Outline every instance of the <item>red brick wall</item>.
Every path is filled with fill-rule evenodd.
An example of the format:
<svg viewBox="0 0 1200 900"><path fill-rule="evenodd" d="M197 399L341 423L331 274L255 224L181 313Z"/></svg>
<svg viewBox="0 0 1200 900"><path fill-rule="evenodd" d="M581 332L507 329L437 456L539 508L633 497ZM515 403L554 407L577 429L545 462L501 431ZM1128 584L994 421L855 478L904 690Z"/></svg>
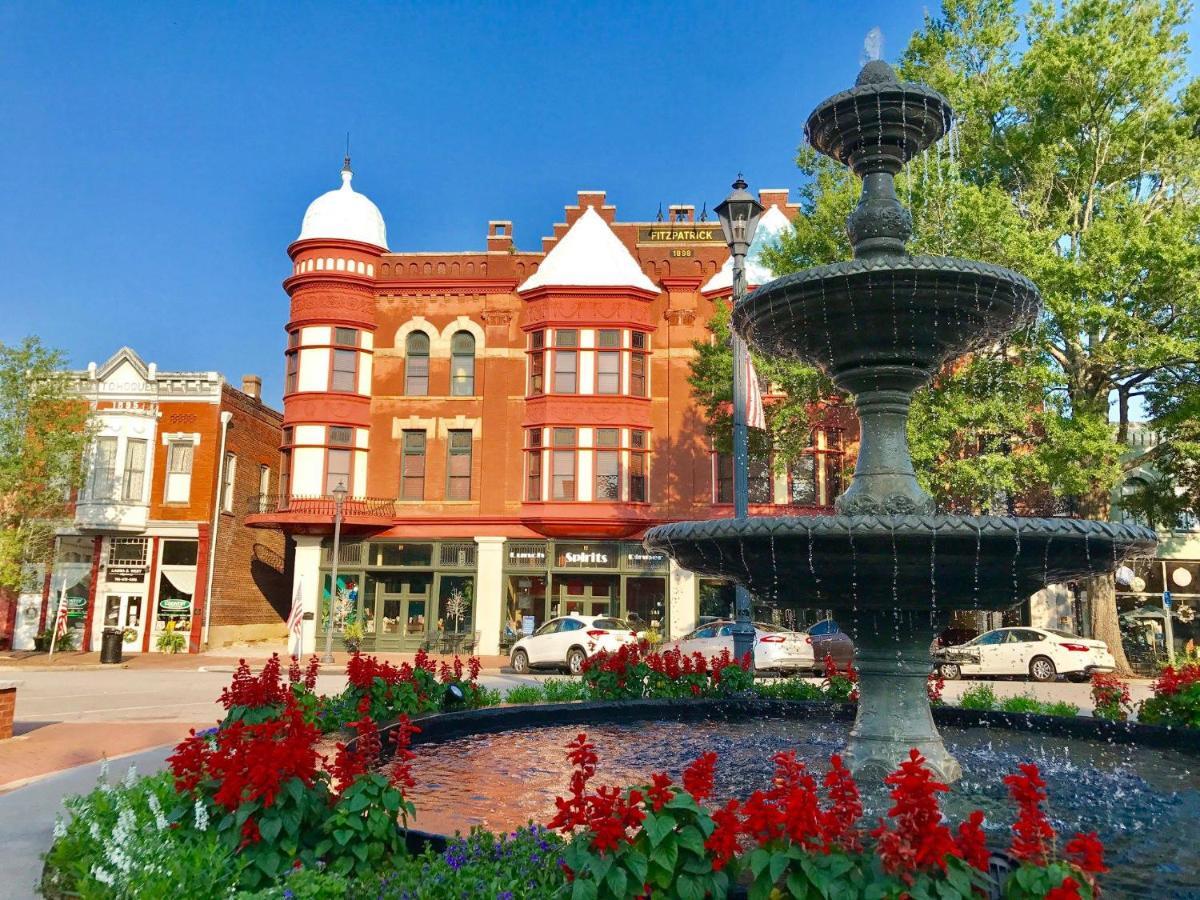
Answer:
<svg viewBox="0 0 1200 900"><path fill-rule="evenodd" d="M0 688L0 740L11 738L13 733L13 723L15 711L16 688Z"/></svg>
<svg viewBox="0 0 1200 900"><path fill-rule="evenodd" d="M17 595L8 589L0 588L0 649L7 649L11 647L15 625L17 606Z"/></svg>
<svg viewBox="0 0 1200 900"><path fill-rule="evenodd" d="M226 439L226 451L236 458L233 512L221 513L216 542L213 580L211 626L223 626L279 623L285 621L290 603L291 558L281 531L245 527L244 519L259 491L260 466L268 466L270 473L270 492L275 492L278 486L282 415L228 385L223 392L222 409L233 412Z"/></svg>

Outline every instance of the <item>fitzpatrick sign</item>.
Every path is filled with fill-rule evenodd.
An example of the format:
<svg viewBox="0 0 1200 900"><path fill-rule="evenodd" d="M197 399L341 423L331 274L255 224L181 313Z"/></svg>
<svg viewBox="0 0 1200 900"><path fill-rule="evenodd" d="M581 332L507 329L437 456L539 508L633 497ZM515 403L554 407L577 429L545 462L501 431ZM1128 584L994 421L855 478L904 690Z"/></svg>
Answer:
<svg viewBox="0 0 1200 900"><path fill-rule="evenodd" d="M719 223L710 224L696 223L663 223L638 229L638 243L725 243L725 239Z"/></svg>

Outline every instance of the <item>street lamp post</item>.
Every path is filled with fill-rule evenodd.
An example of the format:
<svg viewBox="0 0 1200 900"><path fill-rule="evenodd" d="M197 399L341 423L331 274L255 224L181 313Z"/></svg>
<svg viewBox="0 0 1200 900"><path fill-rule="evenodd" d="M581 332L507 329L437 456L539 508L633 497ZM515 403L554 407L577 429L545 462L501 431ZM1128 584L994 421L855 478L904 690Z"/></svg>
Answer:
<svg viewBox="0 0 1200 900"><path fill-rule="evenodd" d="M333 643L334 620L337 595L338 566L340 551L340 535L343 509L343 505L347 492L344 482L339 482L332 492L335 501L331 580L329 610L326 626L325 650L321 662L326 664L334 662L332 647Z"/></svg>
<svg viewBox="0 0 1200 900"><path fill-rule="evenodd" d="M715 208L731 254L732 262L732 298L734 307L744 299L746 291L745 260L764 207L746 190L747 185L740 173L733 184L731 194ZM747 397L748 351L744 340L735 332L731 332L731 344L733 352L733 438L734 508L737 519L748 516L748 438L746 401ZM755 632L751 620L751 601L748 589L739 583L735 590L734 656L740 660L748 655L752 666Z"/></svg>

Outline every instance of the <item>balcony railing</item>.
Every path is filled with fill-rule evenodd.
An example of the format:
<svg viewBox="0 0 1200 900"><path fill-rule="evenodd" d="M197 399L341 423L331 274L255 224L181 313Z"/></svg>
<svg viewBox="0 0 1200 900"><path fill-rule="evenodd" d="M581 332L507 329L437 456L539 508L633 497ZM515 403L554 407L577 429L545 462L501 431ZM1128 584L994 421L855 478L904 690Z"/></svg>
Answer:
<svg viewBox="0 0 1200 900"><path fill-rule="evenodd" d="M253 515L293 514L306 516L334 518L337 500L331 495L299 496L260 495L252 497L247 505L246 514ZM358 498L346 497L342 503L342 518L394 518L397 514L397 505L395 499L375 498Z"/></svg>

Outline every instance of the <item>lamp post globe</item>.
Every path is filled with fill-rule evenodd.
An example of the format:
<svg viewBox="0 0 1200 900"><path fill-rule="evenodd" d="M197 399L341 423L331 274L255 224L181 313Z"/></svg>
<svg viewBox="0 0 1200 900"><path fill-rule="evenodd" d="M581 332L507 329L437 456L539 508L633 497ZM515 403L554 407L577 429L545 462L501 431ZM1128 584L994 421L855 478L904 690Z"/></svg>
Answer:
<svg viewBox="0 0 1200 900"><path fill-rule="evenodd" d="M747 184L740 172L732 185L732 193L714 208L731 254L732 268L732 302L735 307L746 297L745 260L764 209L762 205L747 189ZM748 514L748 441L746 401L747 397L748 350L744 341L736 332L731 332L731 342L734 359L733 372L733 439L734 509L736 518L745 518ZM751 620L751 598L748 590L740 583L735 590L734 656L740 661L748 658L752 668L754 659L755 630Z"/></svg>
<svg viewBox="0 0 1200 900"><path fill-rule="evenodd" d="M336 604L338 597L338 566L340 551L340 535L344 501L348 492L344 482L339 482L331 491L334 501L334 524L331 574L328 613L325 630L325 647L321 662L328 664L334 662L333 651L333 636Z"/></svg>

